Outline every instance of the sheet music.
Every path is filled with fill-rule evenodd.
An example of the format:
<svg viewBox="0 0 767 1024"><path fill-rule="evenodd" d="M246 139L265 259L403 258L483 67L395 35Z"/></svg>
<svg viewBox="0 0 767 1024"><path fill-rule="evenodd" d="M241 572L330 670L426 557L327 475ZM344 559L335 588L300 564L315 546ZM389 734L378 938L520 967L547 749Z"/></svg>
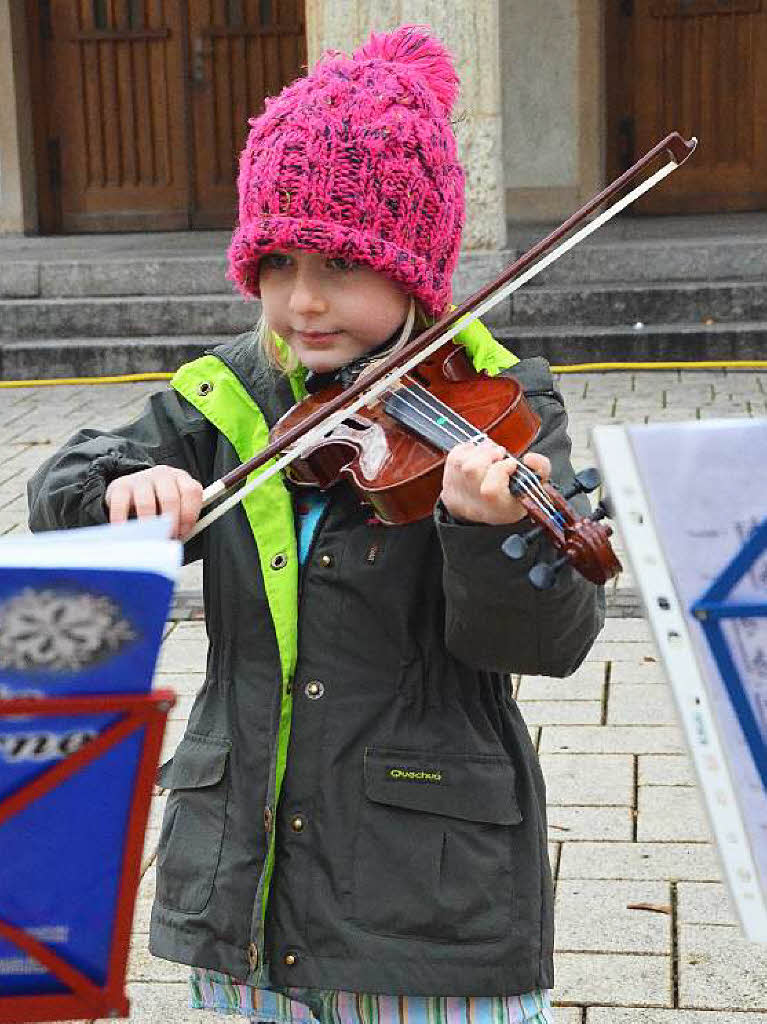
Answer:
<svg viewBox="0 0 767 1024"><path fill-rule="evenodd" d="M700 623L688 612L739 550L751 531L767 517L767 420L756 420L715 420L687 423L670 423L626 428L663 549L682 607L686 610L690 635L703 673L757 869L764 883L767 878L767 796ZM761 730L763 742L767 743L767 617L723 620L724 633ZM767 554L760 557L732 591L729 600L767 601Z"/></svg>

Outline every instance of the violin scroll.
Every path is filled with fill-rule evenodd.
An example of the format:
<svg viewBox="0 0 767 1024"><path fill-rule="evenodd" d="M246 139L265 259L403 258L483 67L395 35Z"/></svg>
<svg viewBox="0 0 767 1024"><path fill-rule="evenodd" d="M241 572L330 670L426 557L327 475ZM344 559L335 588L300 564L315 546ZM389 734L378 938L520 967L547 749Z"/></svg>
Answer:
<svg viewBox="0 0 767 1024"><path fill-rule="evenodd" d="M511 535L503 542L502 549L508 557L518 560L526 554L530 542L545 534L561 554L553 562L541 562L532 567L527 577L535 588L541 590L549 589L555 584L558 573L567 563L593 583L603 584L620 572L622 567L610 544L611 527L599 521L611 515L610 504L604 498L590 515L578 518L567 502L578 493L587 493L596 489L601 482L597 469L587 469L576 475L573 485L563 494L551 485L544 483L531 471L520 465L511 482L512 491L537 525L524 533Z"/></svg>

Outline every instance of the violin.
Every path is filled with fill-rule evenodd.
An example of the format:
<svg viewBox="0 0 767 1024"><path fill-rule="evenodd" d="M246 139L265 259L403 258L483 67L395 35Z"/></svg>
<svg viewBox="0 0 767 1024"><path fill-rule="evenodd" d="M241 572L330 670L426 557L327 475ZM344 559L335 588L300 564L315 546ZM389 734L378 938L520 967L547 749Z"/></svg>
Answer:
<svg viewBox="0 0 767 1024"><path fill-rule="evenodd" d="M401 525L430 517L441 490L446 454L457 444L491 439L516 457L525 453L539 432L540 421L527 402L517 379L476 373L463 348L448 341L416 366L379 400L348 417L327 436L311 446L285 469L293 484L328 489L344 478L386 525ZM540 562L530 570L529 579L537 589L546 589L554 584L557 571L568 562L594 583L605 583L622 569L609 543L610 527L575 515L564 496L520 461L509 487L537 525L525 534L514 533L502 547L510 558L524 558L530 541L547 532L564 553L556 562ZM272 428L269 439L276 443L343 391L340 384L335 384L309 396L290 409ZM598 486L599 477L593 469L575 478L577 486L567 496ZM603 506L594 514L601 519L607 514Z"/></svg>
<svg viewBox="0 0 767 1024"><path fill-rule="evenodd" d="M511 378L476 375L465 356L448 342L471 320L481 316L682 165L693 154L698 142L672 132L598 195L503 271L498 278L412 340L405 340L361 374L347 389L333 388L321 398L312 396L287 413L273 430L269 443L260 453L204 490L203 508L224 499L198 521L188 541L258 486L283 469L305 483L326 487L346 475L386 523L409 522L429 515L441 488L441 473L447 451L456 443L490 437L515 456L521 455L534 439L540 423L525 401L520 385ZM590 516L578 518L567 502L575 494L596 489L600 478L594 469L582 472L567 493L561 493L520 462L510 482L511 489L535 524L526 534L513 533L502 546L509 558L524 558L529 542L544 533L560 554L554 561L533 566L527 577L539 590L553 586L558 570L568 563L592 582L605 583L622 569L609 542L611 528L599 522L611 513L604 500ZM587 218L664 153L669 156L667 163L589 222ZM261 471L242 486L255 470Z"/></svg>

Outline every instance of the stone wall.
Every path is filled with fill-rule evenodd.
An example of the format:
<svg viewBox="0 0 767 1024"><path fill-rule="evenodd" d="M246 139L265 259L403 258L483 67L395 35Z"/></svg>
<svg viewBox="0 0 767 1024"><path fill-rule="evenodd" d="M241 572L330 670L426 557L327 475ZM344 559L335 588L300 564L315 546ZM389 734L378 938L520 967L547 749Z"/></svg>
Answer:
<svg viewBox="0 0 767 1024"><path fill-rule="evenodd" d="M544 17L541 5L515 0L500 0L503 133L503 167L506 191L506 212L511 222L561 220L596 191L603 181L603 12L601 0L546 0Z"/></svg>
<svg viewBox="0 0 767 1024"><path fill-rule="evenodd" d="M22 233L35 227L37 219L34 174L34 155L25 27L24 22L24 0L0 0L0 234Z"/></svg>

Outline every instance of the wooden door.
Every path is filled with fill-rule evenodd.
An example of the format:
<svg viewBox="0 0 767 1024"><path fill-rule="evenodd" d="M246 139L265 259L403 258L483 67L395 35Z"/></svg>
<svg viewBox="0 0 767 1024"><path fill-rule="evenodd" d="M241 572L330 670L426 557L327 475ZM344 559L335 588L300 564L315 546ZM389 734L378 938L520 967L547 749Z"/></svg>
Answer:
<svg viewBox="0 0 767 1024"><path fill-rule="evenodd" d="M762 209L767 201L767 132L765 128L765 97L767 93L767 0L614 0L608 20L608 88L611 171L617 171L638 157L672 129L698 137L700 146L691 161L634 207L642 213L688 213Z"/></svg>
<svg viewBox="0 0 767 1024"><path fill-rule="evenodd" d="M46 41L43 50L45 95L37 97L47 105L47 161L50 187L56 192L50 229L65 232L167 229L188 227L189 191L183 84L184 32L178 4L169 0L51 0L40 4L41 28Z"/></svg>
<svg viewBox="0 0 767 1024"><path fill-rule="evenodd" d="M191 62L191 105L194 130L195 169L193 222L196 227L232 226L236 218L236 185L238 159L249 130L248 119L262 111L265 97L279 93L284 85L305 72L306 57L303 0L199 0L189 5Z"/></svg>
<svg viewBox="0 0 767 1024"><path fill-rule="evenodd" d="M303 0L28 0L29 21L41 31L32 40L33 61L37 68L35 92L38 175L42 231L61 232L176 230L190 227L231 228L235 222L237 161L248 131L248 117L262 112L265 96L278 93L285 84L302 73L306 59Z"/></svg>

